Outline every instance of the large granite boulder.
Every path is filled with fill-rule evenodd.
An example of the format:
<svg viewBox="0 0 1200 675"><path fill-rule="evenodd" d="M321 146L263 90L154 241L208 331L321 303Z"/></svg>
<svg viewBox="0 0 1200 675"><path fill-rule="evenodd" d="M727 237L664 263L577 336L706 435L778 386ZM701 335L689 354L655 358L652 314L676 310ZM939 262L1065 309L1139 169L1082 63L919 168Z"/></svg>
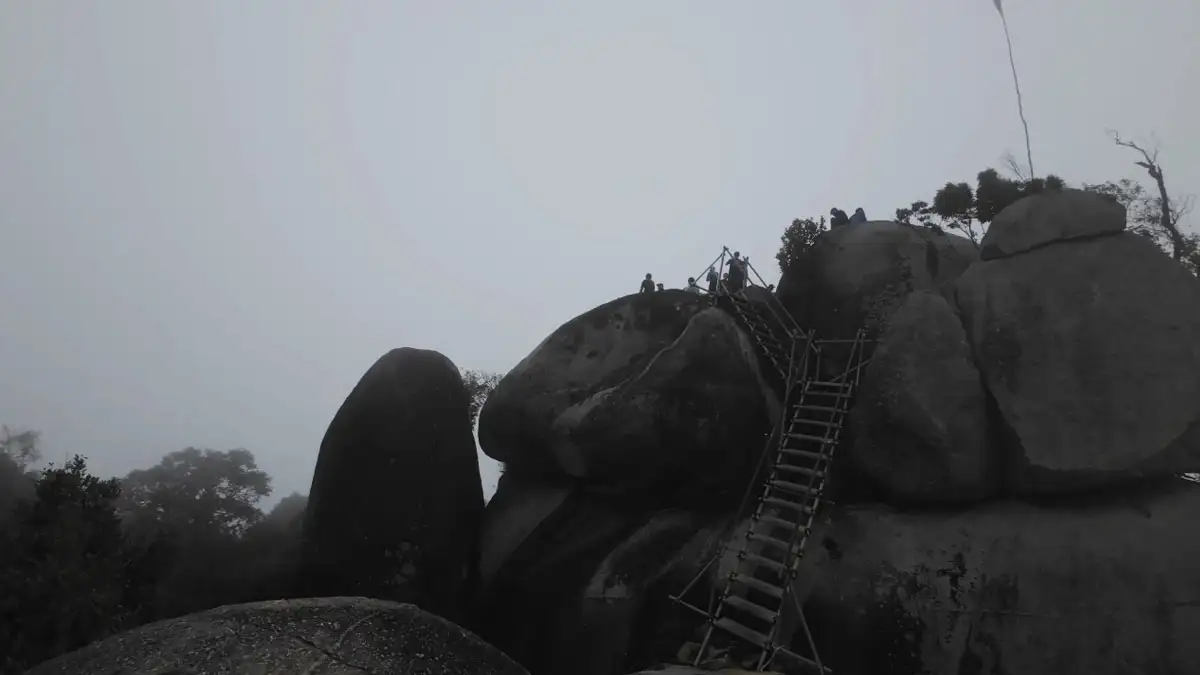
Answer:
<svg viewBox="0 0 1200 675"><path fill-rule="evenodd" d="M480 559L479 566L481 587L486 589L495 578L504 564L541 523L561 506L571 492L571 480L555 477L522 476L518 471L507 470L499 479L496 492L488 502L485 509L480 540Z"/></svg>
<svg viewBox="0 0 1200 675"><path fill-rule="evenodd" d="M544 514L545 505L531 503L528 514L512 507L506 517L488 520L489 526L511 530L520 541L507 552L493 550L488 583L482 587L470 628L537 675L574 673L587 662L573 647L586 627L581 620L581 597L594 570L646 517L622 503L589 494L580 486L569 489L555 508ZM500 491L525 490L529 487L511 481L501 483L495 499L511 503L518 502ZM525 534L517 526L522 517L537 524Z"/></svg>
<svg viewBox="0 0 1200 675"><path fill-rule="evenodd" d="M461 616L472 590L483 501L476 450L468 412L468 395L455 364L438 352L406 348L389 351L366 372L332 420L320 447L303 527L300 582L306 595L360 595L413 603L453 620Z"/></svg>
<svg viewBox="0 0 1200 675"><path fill-rule="evenodd" d="M519 472L558 473L649 499L646 505L716 507L741 495L735 485L752 471L779 401L763 376L754 347L730 315L684 292L664 292L623 298L586 313L561 327L504 377L485 403L480 420L480 441L484 451Z"/></svg>
<svg viewBox="0 0 1200 675"><path fill-rule="evenodd" d="M805 608L825 665L840 675L940 675L1021 673L1025 675L1160 673L1166 675L1189 675L1200 661L1200 568L1200 538L1194 536L1196 514L1200 512L1200 486L1178 478L1143 492L1040 506L1004 501L955 512L897 511L877 506L842 508L835 514L827 545L837 551L827 560Z"/></svg>
<svg viewBox="0 0 1200 675"><path fill-rule="evenodd" d="M229 606L151 624L104 639L44 663L28 671L28 675L294 675L305 672L326 675L528 675L524 669L495 648L454 624L410 605L363 598L321 598L264 602Z"/></svg>
<svg viewBox="0 0 1200 675"><path fill-rule="evenodd" d="M821 338L851 339L860 327L875 335L884 327L887 319L911 292L935 287L959 276L979 257L975 245L965 238L935 230L887 221L870 221L836 227L821 234L793 268L781 277L778 293L780 300L803 326L815 329Z"/></svg>
<svg viewBox="0 0 1200 675"><path fill-rule="evenodd" d="M975 265L956 282L955 295L976 362L1004 420L1003 451L1008 487L1020 493L1053 493L1091 489L1141 478L1195 471L1200 463L1200 282L1144 238L1130 232L1052 245Z"/></svg>
<svg viewBox="0 0 1200 675"><path fill-rule="evenodd" d="M1039 193L1021 199L1002 210L992 221L981 243L981 259L988 260L1003 258L1032 250L1056 242L1119 233L1126 228L1126 208L1112 198L1092 192L1075 189L1063 189Z"/></svg>
<svg viewBox="0 0 1200 675"><path fill-rule="evenodd" d="M655 356L678 339L692 317L710 306L704 298L676 290L622 297L593 309L563 324L502 378L479 413L479 442L486 455L511 466L566 474L581 467L565 467L557 454L564 432L558 420L573 407L603 391L614 389L641 373Z"/></svg>
<svg viewBox="0 0 1200 675"><path fill-rule="evenodd" d="M988 443L987 397L964 330L955 311L941 294L927 291L914 292L894 314L864 375L851 419L855 427L854 442L848 449L854 463L877 484L892 503L971 502L999 495L1001 475L998 450Z"/></svg>

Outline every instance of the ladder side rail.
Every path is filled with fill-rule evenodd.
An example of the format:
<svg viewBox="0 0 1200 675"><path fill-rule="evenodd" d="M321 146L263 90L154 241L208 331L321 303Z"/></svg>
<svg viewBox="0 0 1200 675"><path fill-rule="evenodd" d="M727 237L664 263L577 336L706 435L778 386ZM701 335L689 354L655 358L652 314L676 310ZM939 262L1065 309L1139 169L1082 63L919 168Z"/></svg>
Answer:
<svg viewBox="0 0 1200 675"><path fill-rule="evenodd" d="M777 298L774 293L770 293L770 300L766 303L771 310L787 330L802 331L801 327ZM765 290L768 285L752 264L747 262L746 267L750 270ZM774 307L778 304L778 308Z"/></svg>

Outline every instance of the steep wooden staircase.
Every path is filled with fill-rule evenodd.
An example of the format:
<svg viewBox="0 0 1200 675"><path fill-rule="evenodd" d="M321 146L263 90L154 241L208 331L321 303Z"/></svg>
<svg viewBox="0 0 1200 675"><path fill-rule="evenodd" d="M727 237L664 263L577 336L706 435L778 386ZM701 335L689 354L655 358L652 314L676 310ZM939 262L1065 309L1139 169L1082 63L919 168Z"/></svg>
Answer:
<svg viewBox="0 0 1200 675"><path fill-rule="evenodd" d="M749 513L750 525L738 544L731 543L672 600L707 617L703 640L691 661L694 666L703 664L717 632L736 638L756 652L755 670L786 667L789 672L831 673L822 663L792 588L819 509L825 502L824 491L845 418L852 401L864 360L865 332L860 330L853 340L821 341L800 330L781 307L748 301L742 294L721 292L713 301L728 303L784 385L785 412L778 432L769 440L751 488L763 477L756 501L751 508L749 490L738 515ZM705 611L684 598L714 563L737 544L736 565L724 581L723 586ZM779 644L785 611L795 618L808 639L811 658L794 653ZM838 342L839 354L849 354L836 375L823 374L824 349Z"/></svg>

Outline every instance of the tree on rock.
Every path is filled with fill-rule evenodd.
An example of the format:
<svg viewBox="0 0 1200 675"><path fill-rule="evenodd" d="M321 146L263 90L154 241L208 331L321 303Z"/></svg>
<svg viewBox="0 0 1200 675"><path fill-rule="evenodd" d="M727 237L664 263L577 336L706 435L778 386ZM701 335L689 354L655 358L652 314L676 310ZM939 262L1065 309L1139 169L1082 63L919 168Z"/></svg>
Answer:
<svg viewBox="0 0 1200 675"><path fill-rule="evenodd" d="M1097 184L1085 184L1084 189L1113 197L1127 209L1129 230L1149 238L1176 260L1195 273L1200 269L1200 236L1183 232L1181 223L1183 218L1193 209L1193 199L1190 195L1179 199L1172 199L1168 191L1162 167L1158 160L1158 148L1147 148L1135 142L1122 139L1118 132L1109 132L1115 144L1138 152L1142 159L1134 163L1145 169L1155 182L1156 194L1147 190L1140 184L1129 179L1124 179Z"/></svg>
<svg viewBox="0 0 1200 675"><path fill-rule="evenodd" d="M809 218L793 220L781 237L782 244L776 256L781 273L786 274L794 269L805 252L810 249L818 236L829 228L823 215L819 220Z"/></svg>
<svg viewBox="0 0 1200 675"><path fill-rule="evenodd" d="M965 182L947 183L935 193L932 204L924 201L913 202L909 207L896 209L896 221L908 224L919 224L939 230L950 229L960 232L978 246L989 223L1003 209L1022 198L1046 190L1060 190L1066 185L1062 179L1054 175L1043 178L1024 179L1019 176L1015 179L1004 178L996 169L988 168L976 175L976 188Z"/></svg>
<svg viewBox="0 0 1200 675"><path fill-rule="evenodd" d="M473 428L477 420L479 413L490 394L495 388L504 375L488 371L468 369L462 369L461 374L464 384L470 397L469 408L470 423Z"/></svg>

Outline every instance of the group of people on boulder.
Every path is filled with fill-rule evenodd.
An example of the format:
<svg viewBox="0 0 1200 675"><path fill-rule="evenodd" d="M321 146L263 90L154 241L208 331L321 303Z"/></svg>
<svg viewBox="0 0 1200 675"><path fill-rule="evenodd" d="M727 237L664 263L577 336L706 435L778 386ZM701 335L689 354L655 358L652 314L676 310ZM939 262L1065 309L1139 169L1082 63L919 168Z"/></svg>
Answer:
<svg viewBox="0 0 1200 675"><path fill-rule="evenodd" d="M710 266L706 274L707 292L715 295L722 284L728 292L737 292L746 287L748 279L749 263L749 257L742 258L740 252L735 251L729 261L724 264L728 266L729 271L719 275L715 268ZM665 290L662 284L654 281L651 273L647 273L641 284L639 293L651 293ZM684 290L691 293L700 294L704 292L703 288L699 285L694 277L689 277Z"/></svg>
<svg viewBox="0 0 1200 675"><path fill-rule="evenodd" d="M830 228L852 223L866 222L867 218L862 207L857 207L853 214L849 216L841 209L835 207L830 210L831 217L830 224Z"/></svg>

